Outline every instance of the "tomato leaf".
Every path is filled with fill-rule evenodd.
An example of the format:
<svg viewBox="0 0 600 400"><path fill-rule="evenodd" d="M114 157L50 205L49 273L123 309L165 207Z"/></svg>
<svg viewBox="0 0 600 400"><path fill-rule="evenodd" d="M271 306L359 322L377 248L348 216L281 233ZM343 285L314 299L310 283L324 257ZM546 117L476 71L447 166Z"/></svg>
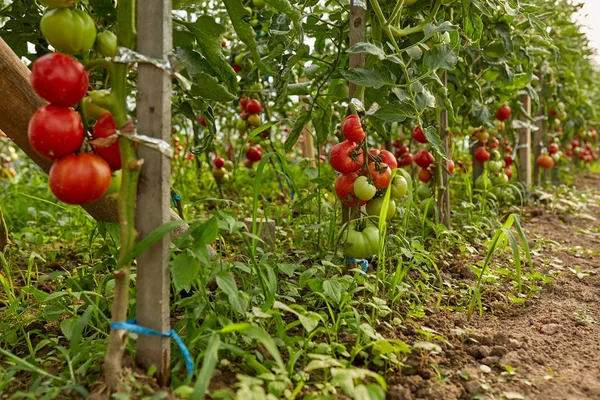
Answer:
<svg viewBox="0 0 600 400"><path fill-rule="evenodd" d="M195 83L192 89L192 93L208 100L214 100L218 102L224 103L236 100L237 96L229 92L223 85L219 83L217 79L203 72L201 72L195 75Z"/></svg>
<svg viewBox="0 0 600 400"><path fill-rule="evenodd" d="M449 161L445 150L442 143L438 130L435 127L431 126L424 129L424 133L436 154L440 157L447 161Z"/></svg>
<svg viewBox="0 0 600 400"><path fill-rule="evenodd" d="M292 6L288 0L264 0L266 4L267 4L279 11L286 14L288 16L295 22L299 22L301 17L301 13L297 9Z"/></svg>
<svg viewBox="0 0 600 400"><path fill-rule="evenodd" d="M349 81L358 85L378 89L386 85L395 85L396 77L390 71L385 71L387 72L367 69L354 68L356 69L342 70L339 72Z"/></svg>
<svg viewBox="0 0 600 400"><path fill-rule="evenodd" d="M306 125L311 119L311 113L301 104L300 109L298 114L298 118L296 119L287 139L284 144L284 149L286 152L290 152L298 140L302 131Z"/></svg>
<svg viewBox="0 0 600 400"><path fill-rule="evenodd" d="M386 56L385 52L381 48L374 44L366 42L358 42L346 51L349 53L366 53L374 55L381 60L385 60Z"/></svg>
<svg viewBox="0 0 600 400"><path fill-rule="evenodd" d="M200 270L200 261L193 255L187 252L185 252L176 256L171 263L171 272L176 291L178 292L184 289L188 291L196 278Z"/></svg>

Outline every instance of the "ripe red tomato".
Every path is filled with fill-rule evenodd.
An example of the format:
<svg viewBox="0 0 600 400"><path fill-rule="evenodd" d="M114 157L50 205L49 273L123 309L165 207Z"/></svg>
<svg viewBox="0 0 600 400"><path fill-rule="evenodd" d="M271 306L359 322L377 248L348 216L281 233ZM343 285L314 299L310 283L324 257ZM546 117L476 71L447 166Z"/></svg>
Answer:
<svg viewBox="0 0 600 400"><path fill-rule="evenodd" d="M88 75L83 65L75 59L67 55L60 53L49 53L39 58L33 63L31 77L31 83L35 91L43 98L52 104L66 107L76 105L84 96L87 91L89 83Z"/></svg>
<svg viewBox="0 0 600 400"><path fill-rule="evenodd" d="M575 148L580 147L580 143L579 140L575 139L576 140L572 140L571 144L573 148Z"/></svg>
<svg viewBox="0 0 600 400"><path fill-rule="evenodd" d="M499 121L505 121L509 119L511 115L511 110L509 106L505 104L506 105L504 105L498 109L496 116Z"/></svg>
<svg viewBox="0 0 600 400"><path fill-rule="evenodd" d="M411 165L413 161L413 157L412 154L407 152L402 157L400 161L400 165L405 166L409 166Z"/></svg>
<svg viewBox="0 0 600 400"><path fill-rule="evenodd" d="M357 115L348 115L344 120L341 125L342 133L345 138L350 141L355 142L362 142L365 138L365 133L362 127L360 119Z"/></svg>
<svg viewBox="0 0 600 400"><path fill-rule="evenodd" d="M507 153L511 153L513 149L510 145L506 145L504 151Z"/></svg>
<svg viewBox="0 0 600 400"><path fill-rule="evenodd" d="M455 164L453 160L449 160L448 164L447 165L447 169L449 174L453 174L453 173L455 169Z"/></svg>
<svg viewBox="0 0 600 400"><path fill-rule="evenodd" d="M511 155L507 155L504 160L507 167L513 164L514 161Z"/></svg>
<svg viewBox="0 0 600 400"><path fill-rule="evenodd" d="M336 178L335 185L335 190L338 197L344 205L351 207L356 206L357 204L361 206L367 203L367 201L360 201L355 194L354 189L354 183L359 175L357 172L352 172L348 173L344 173L340 175Z"/></svg>
<svg viewBox="0 0 600 400"><path fill-rule="evenodd" d="M249 169L253 167L253 162L251 160L247 159L243 161L245 162L243 163L245 167Z"/></svg>
<svg viewBox="0 0 600 400"><path fill-rule="evenodd" d="M422 168L428 168L434 161L434 159L430 152L426 150L422 150L422 151L417 152L415 158L415 163Z"/></svg>
<svg viewBox="0 0 600 400"><path fill-rule="evenodd" d="M412 136L414 140L418 142L423 144L428 143L428 141L421 127L420 126L416 126L412 131Z"/></svg>
<svg viewBox="0 0 600 400"><path fill-rule="evenodd" d="M225 160L221 157L216 157L213 163L215 167L219 169L223 167L225 163Z"/></svg>
<svg viewBox="0 0 600 400"><path fill-rule="evenodd" d="M421 168L419 171L418 175L418 179L422 182L424 183L428 183L431 179L432 175L431 171L427 168Z"/></svg>
<svg viewBox="0 0 600 400"><path fill-rule="evenodd" d="M365 175L372 178L374 186L378 189L382 189L387 188L390 182L391 178L391 170L389 166L383 162L379 163L371 162L368 166L368 171L365 171Z"/></svg>
<svg viewBox="0 0 600 400"><path fill-rule="evenodd" d="M201 115L199 118L199 124L204 127L206 127L207 126L205 118Z"/></svg>
<svg viewBox="0 0 600 400"><path fill-rule="evenodd" d="M107 162L99 156L89 153L82 153L78 155L68 155L56 161L51 168L49 174L49 183L51 191L59 200L68 204L81 205L87 204L99 200L106 193L111 181L111 171Z"/></svg>
<svg viewBox="0 0 600 400"><path fill-rule="evenodd" d="M341 173L345 173L358 171L364 163L364 154L357 143L349 141L344 141L334 146L331 150L329 156L329 161L334 170Z"/></svg>
<svg viewBox="0 0 600 400"><path fill-rule="evenodd" d="M251 146L246 153L246 158L251 161L253 162L257 162L261 160L262 158L262 149L257 146Z"/></svg>
<svg viewBox="0 0 600 400"><path fill-rule="evenodd" d="M401 156L408 152L408 148L405 146L401 145L399 148L398 152L400 156Z"/></svg>
<svg viewBox="0 0 600 400"><path fill-rule="evenodd" d="M403 147L402 142L400 139L395 140L392 144L394 146L392 147L399 148Z"/></svg>
<svg viewBox="0 0 600 400"><path fill-rule="evenodd" d="M254 99L251 100L246 103L246 111L251 114L257 114L261 113L262 109L260 102Z"/></svg>
<svg viewBox="0 0 600 400"><path fill-rule="evenodd" d="M483 163L489 160L490 158L490 153L482 146L483 147L479 147L475 150L474 157L478 162Z"/></svg>
<svg viewBox="0 0 600 400"><path fill-rule="evenodd" d="M538 158L537 162L540 167L548 169L554 166L554 160L548 155L540 155Z"/></svg>
<svg viewBox="0 0 600 400"><path fill-rule="evenodd" d="M247 104L249 99L247 98L249 97L243 97L241 98L240 99L240 112L245 111L246 109Z"/></svg>
<svg viewBox="0 0 600 400"><path fill-rule="evenodd" d="M28 132L29 141L34 150L42 156L52 159L56 159L75 152L80 149L84 138L84 133L81 118L79 114L71 108L52 105L47 105L38 109L33 115L29 123Z"/></svg>
<svg viewBox="0 0 600 400"><path fill-rule="evenodd" d="M508 165L507 165L505 169L505 174L507 175L508 179L511 179L513 175L512 167Z"/></svg>
<svg viewBox="0 0 600 400"><path fill-rule="evenodd" d="M548 150L550 154L555 154L559 151L559 147L558 144L554 143L550 143L548 147Z"/></svg>
<svg viewBox="0 0 600 400"><path fill-rule="evenodd" d="M235 72L238 73L242 70L242 67L236 64L233 64L232 67Z"/></svg>
<svg viewBox="0 0 600 400"><path fill-rule="evenodd" d="M107 147L94 146L95 153L107 161L112 170L120 170L122 166L121 163L121 156L118 141L114 141L116 142ZM116 133L116 125L112 116L113 115L109 113L100 117L94 126L93 131L93 137L94 139L110 137Z"/></svg>
<svg viewBox="0 0 600 400"><path fill-rule="evenodd" d="M392 153L387 150L370 149L369 152L372 155L377 158L378 157L380 161L386 164L392 169L393 169L397 168L398 164L396 158Z"/></svg>

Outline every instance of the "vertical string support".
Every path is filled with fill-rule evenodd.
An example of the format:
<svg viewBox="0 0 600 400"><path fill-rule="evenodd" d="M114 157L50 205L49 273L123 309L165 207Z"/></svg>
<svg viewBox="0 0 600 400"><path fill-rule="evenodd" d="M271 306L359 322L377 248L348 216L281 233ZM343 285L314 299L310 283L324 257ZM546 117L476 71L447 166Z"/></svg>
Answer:
<svg viewBox="0 0 600 400"><path fill-rule="evenodd" d="M519 181L522 185L526 193L530 192L532 184L532 163L531 140L531 130L529 126L530 122L529 117L531 113L531 100L528 94L525 93L520 95L520 100L526 115L521 115L520 119L525 125L519 130L519 147L518 151L519 165Z"/></svg>

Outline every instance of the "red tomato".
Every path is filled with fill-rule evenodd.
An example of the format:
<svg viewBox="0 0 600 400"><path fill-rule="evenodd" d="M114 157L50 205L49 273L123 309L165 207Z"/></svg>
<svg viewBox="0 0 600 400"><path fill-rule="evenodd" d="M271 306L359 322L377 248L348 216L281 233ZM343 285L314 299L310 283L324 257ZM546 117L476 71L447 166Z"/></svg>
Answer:
<svg viewBox="0 0 600 400"><path fill-rule="evenodd" d="M505 104L506 105L504 105L498 109L496 116L499 121L505 121L510 118L511 114L511 110L509 106Z"/></svg>
<svg viewBox="0 0 600 400"><path fill-rule="evenodd" d="M391 169L387 164L382 162L378 164L374 162L370 162L368 166L368 171L365 171L365 176L372 178L374 186L378 189L382 189L387 188L390 182L391 178Z"/></svg>
<svg viewBox="0 0 600 400"><path fill-rule="evenodd" d="M34 89L40 96L54 105L69 107L78 103L85 95L87 91L89 83L88 75L85 70L84 66L75 59L67 55L60 53L49 53L39 58L33 63L31 77L31 83Z"/></svg>
<svg viewBox="0 0 600 400"><path fill-rule="evenodd" d="M434 159L430 152L426 150L425 150L417 152L415 158L415 163L422 168L428 168L434 161Z"/></svg>
<svg viewBox="0 0 600 400"><path fill-rule="evenodd" d="M28 132L29 141L34 150L42 156L52 159L56 159L75 152L80 149L84 138L84 133L80 115L71 108L52 105L47 105L38 109L33 115L29 123Z"/></svg>
<svg viewBox="0 0 600 400"><path fill-rule="evenodd" d="M504 151L507 153L511 153L513 149L510 145L506 145Z"/></svg>
<svg viewBox="0 0 600 400"><path fill-rule="evenodd" d="M552 143L548 146L548 150L550 154L555 154L559 151L559 147L558 144L554 143Z"/></svg>
<svg viewBox="0 0 600 400"><path fill-rule="evenodd" d="M345 173L358 171L364 163L364 154L357 143L349 141L344 141L334 146L331 150L329 156L329 161L334 170L341 173Z"/></svg>
<svg viewBox="0 0 600 400"><path fill-rule="evenodd" d="M225 163L225 160L221 157L216 157L213 163L215 167L219 169L223 167Z"/></svg>
<svg viewBox="0 0 600 400"><path fill-rule="evenodd" d="M199 122L201 126L206 127L207 125L204 117L202 116L199 117Z"/></svg>
<svg viewBox="0 0 600 400"><path fill-rule="evenodd" d="M513 164L513 160L511 155L507 155L504 160L505 161L505 165L508 167Z"/></svg>
<svg viewBox="0 0 600 400"><path fill-rule="evenodd" d="M246 103L246 111L251 114L257 114L261 113L262 109L260 102L254 99L251 100Z"/></svg>
<svg viewBox="0 0 600 400"><path fill-rule="evenodd" d="M392 143L393 147L398 148L404 147L403 146L402 141L399 139L396 140Z"/></svg>
<svg viewBox="0 0 600 400"><path fill-rule="evenodd" d="M505 173L509 179L511 179L513 175L512 167L507 165L507 167L505 169Z"/></svg>
<svg viewBox="0 0 600 400"><path fill-rule="evenodd" d="M497 138L495 137L491 137L488 142L488 146L492 149L494 149L498 147L499 146L499 142Z"/></svg>
<svg viewBox="0 0 600 400"><path fill-rule="evenodd" d="M431 171L427 168L421 168L419 171L418 175L418 179L422 182L424 183L428 183L431 179L432 175Z"/></svg>
<svg viewBox="0 0 600 400"><path fill-rule="evenodd" d="M246 153L246 158L251 161L253 162L257 162L261 160L262 158L262 148L259 148L259 146L254 146L249 148L249 149Z"/></svg>
<svg viewBox="0 0 600 400"><path fill-rule="evenodd" d="M414 140L418 142L423 144L428 143L428 141L421 127L420 126L416 126L412 131L412 136Z"/></svg>
<svg viewBox="0 0 600 400"><path fill-rule="evenodd" d="M362 142L365 138L365 133L362 127L360 119L357 115L348 115L344 120L341 125L342 132L344 137L348 140L354 142Z"/></svg>
<svg viewBox="0 0 600 400"><path fill-rule="evenodd" d="M400 165L404 166L408 166L412 164L413 160L413 158L412 154L407 152L402 157L400 161Z"/></svg>
<svg viewBox="0 0 600 400"><path fill-rule="evenodd" d="M367 201L360 201L356 196L354 192L354 183L359 175L357 172L351 172L349 173L344 173L340 175L336 178L335 185L335 190L338 197L344 205L351 207L358 205L361 206L367 203Z"/></svg>
<svg viewBox="0 0 600 400"><path fill-rule="evenodd" d="M95 153L107 161L112 170L118 170L122 168L120 151L118 141L107 147L94 146ZM107 113L100 117L94 126L93 131L93 137L94 139L110 137L116 133L116 125L111 114Z"/></svg>
<svg viewBox="0 0 600 400"><path fill-rule="evenodd" d="M544 168L548 169L554 166L554 160L548 155L540 155L537 161L538 165Z"/></svg>
<svg viewBox="0 0 600 400"><path fill-rule="evenodd" d="M455 168L455 164L453 160L450 160L447 165L448 172L449 174L453 174Z"/></svg>
<svg viewBox="0 0 600 400"><path fill-rule="evenodd" d="M56 161L51 168L49 174L49 183L52 193L61 201L69 204L82 205L90 203L99 200L105 193L110 185L111 177L111 171L107 162L99 156L89 153L82 153L78 155L68 155Z"/></svg>
<svg viewBox="0 0 600 400"><path fill-rule="evenodd" d="M378 157L379 155L379 161L380 161L386 164L392 169L393 169L397 168L398 164L396 158L392 153L387 150L370 149L369 152L372 156Z"/></svg>
<svg viewBox="0 0 600 400"><path fill-rule="evenodd" d="M241 98L240 99L240 111L245 111L248 102L248 98L247 97L243 97Z"/></svg>
<svg viewBox="0 0 600 400"><path fill-rule="evenodd" d="M478 162L483 163L489 160L490 158L490 154L483 146L477 148L474 154L474 157Z"/></svg>

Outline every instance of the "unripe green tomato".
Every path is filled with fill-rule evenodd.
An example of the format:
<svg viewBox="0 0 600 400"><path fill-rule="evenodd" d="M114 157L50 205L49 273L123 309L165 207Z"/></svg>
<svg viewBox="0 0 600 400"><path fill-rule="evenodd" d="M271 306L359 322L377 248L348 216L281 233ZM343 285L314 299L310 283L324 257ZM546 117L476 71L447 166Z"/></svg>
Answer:
<svg viewBox="0 0 600 400"><path fill-rule="evenodd" d="M234 63L240 66L242 66L242 65L244 61L245 55L246 57L247 52L243 52L238 54L237 54L234 59Z"/></svg>
<svg viewBox="0 0 600 400"><path fill-rule="evenodd" d="M223 168L229 171L233 171L234 167L234 163L230 160L226 160Z"/></svg>
<svg viewBox="0 0 600 400"><path fill-rule="evenodd" d="M109 31L103 31L98 34L96 40L96 51L101 55L105 57L113 57L116 55L117 47L117 36L113 32Z"/></svg>
<svg viewBox="0 0 600 400"><path fill-rule="evenodd" d="M104 195L104 197L110 197L112 198L117 197L120 189L121 188L122 178L121 170L117 170L112 173L109 187Z"/></svg>
<svg viewBox="0 0 600 400"><path fill-rule="evenodd" d="M79 0L39 0L42 5L49 7L60 8L64 8L73 7L77 5L78 1Z"/></svg>
<svg viewBox="0 0 600 400"><path fill-rule="evenodd" d="M490 161L486 164L488 165L488 169L492 172L497 173L502 169L502 161Z"/></svg>
<svg viewBox="0 0 600 400"><path fill-rule="evenodd" d="M253 12L252 8L251 8L247 6L245 7L244 7L246 11L246 13L249 17L250 16L254 13Z"/></svg>
<svg viewBox="0 0 600 400"><path fill-rule="evenodd" d="M91 96L87 96L82 99L81 104L83 114L86 119L95 121L103 115L110 111L94 103Z"/></svg>
<svg viewBox="0 0 600 400"><path fill-rule="evenodd" d="M66 8L54 8L47 11L41 19L40 26L43 35L48 42L58 51L70 54L80 54L90 49L93 45L96 38L96 28L93 20L88 14L81 10Z"/></svg>
<svg viewBox="0 0 600 400"><path fill-rule="evenodd" d="M404 4L405 6L409 6L414 4L418 1L416 0L404 0Z"/></svg>
<svg viewBox="0 0 600 400"><path fill-rule="evenodd" d="M432 192L430 187L426 184L420 184L417 188L417 195L420 199L424 199L432 196Z"/></svg>
<svg viewBox="0 0 600 400"><path fill-rule="evenodd" d="M263 89L261 84L259 82L256 82L249 88L253 91L261 91Z"/></svg>
<svg viewBox="0 0 600 400"><path fill-rule="evenodd" d="M246 121L242 119L238 119L236 126L237 130L241 132L246 132L248 127L247 123Z"/></svg>
<svg viewBox="0 0 600 400"><path fill-rule="evenodd" d="M508 176L503 172L502 172L492 179L492 182L494 186L503 185L508 183L509 181Z"/></svg>
<svg viewBox="0 0 600 400"><path fill-rule="evenodd" d="M252 0L252 3L255 8L260 9L261 9L265 6L265 2L262 0Z"/></svg>
<svg viewBox="0 0 600 400"><path fill-rule="evenodd" d="M399 198L403 197L406 193L408 186L408 184L406 180L403 176L396 176L392 182L391 185L391 197L394 198Z"/></svg>
<svg viewBox="0 0 600 400"><path fill-rule="evenodd" d="M250 20L249 23L252 27L256 27L258 24L258 19L254 18Z"/></svg>
<svg viewBox="0 0 600 400"><path fill-rule="evenodd" d="M482 174L476 179L475 184L476 189L483 190L487 190L491 188L492 187L492 183L490 179L486 175Z"/></svg>
<svg viewBox="0 0 600 400"><path fill-rule="evenodd" d="M491 157L489 158L494 161L498 161L502 159L500 152L497 150L492 150L490 153Z"/></svg>
<svg viewBox="0 0 600 400"><path fill-rule="evenodd" d="M384 197L378 197L369 201L366 206L366 211L368 215L377 217L380 216L383 205ZM386 217L386 221L390 219L395 215L397 210L395 201L392 199L390 199Z"/></svg>
<svg viewBox="0 0 600 400"><path fill-rule="evenodd" d="M227 173L227 171L221 168L213 168L212 170L212 174L213 176L216 181L220 181L224 178Z"/></svg>
<svg viewBox="0 0 600 400"><path fill-rule="evenodd" d="M353 189L355 194L358 199L363 200L371 200L375 195L377 190L374 185L368 182L368 178L365 176L359 176L355 181L353 185Z"/></svg>

